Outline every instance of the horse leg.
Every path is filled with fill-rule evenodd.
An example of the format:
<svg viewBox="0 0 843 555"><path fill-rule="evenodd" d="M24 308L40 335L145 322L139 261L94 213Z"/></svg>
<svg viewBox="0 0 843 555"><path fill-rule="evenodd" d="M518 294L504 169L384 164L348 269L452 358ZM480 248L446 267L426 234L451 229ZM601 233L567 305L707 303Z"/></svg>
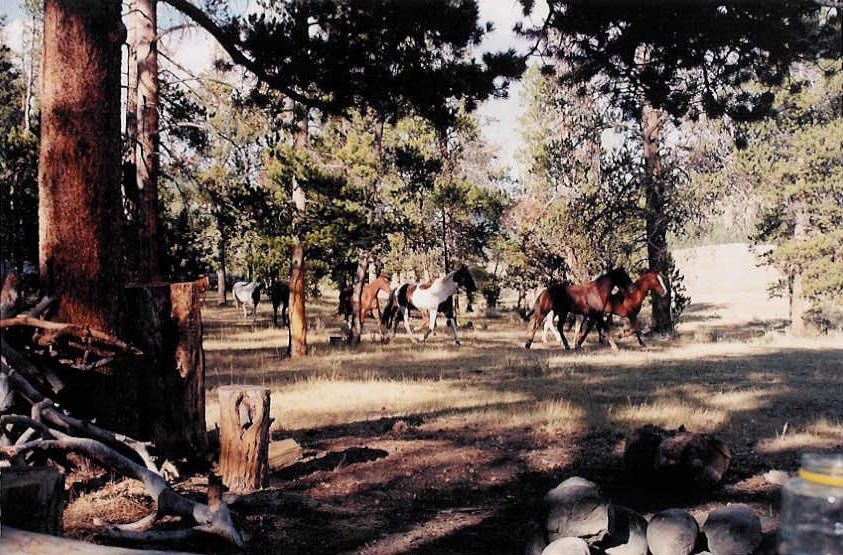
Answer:
<svg viewBox="0 0 843 555"><path fill-rule="evenodd" d="M542 336L542 342L547 344L547 337L549 333L553 333L557 340L557 341L561 341L556 331L553 320L555 315L553 311L550 311L545 318L544 321Z"/></svg>
<svg viewBox="0 0 843 555"><path fill-rule="evenodd" d="M631 316L629 319L630 324L630 328L634 333L638 341L640 347L647 347L643 341L639 323L637 317Z"/></svg>
<svg viewBox="0 0 843 555"><path fill-rule="evenodd" d="M410 324L409 314L409 310L405 308L403 311L403 318L406 330L412 341L416 343L417 339L413 333ZM396 324L397 327L397 321Z"/></svg>
<svg viewBox="0 0 843 555"><path fill-rule="evenodd" d="M434 329L436 320L438 315L438 308L436 309L432 309L428 312L429 316L429 321L428 328L423 337L421 341L425 342Z"/></svg>
<svg viewBox="0 0 843 555"><path fill-rule="evenodd" d="M557 331L560 338L564 346L564 350L570 350L570 346L564 333L564 328L567 318L567 314L564 315L560 314L559 319L557 325Z"/></svg>
<svg viewBox="0 0 843 555"><path fill-rule="evenodd" d="M538 329L542 322L543 322L546 315L545 316L540 309L535 312L531 321L531 328L529 336L525 344L525 349L530 349L533 342Z"/></svg>
<svg viewBox="0 0 843 555"><path fill-rule="evenodd" d="M445 312L446 318L446 322L450 327L452 331L454 341L456 346L462 345L458 338L457 333L457 329L456 320L452 309Z"/></svg>
<svg viewBox="0 0 843 555"><path fill-rule="evenodd" d="M602 331L605 335L605 337L613 351L617 351L619 350L617 345L612 337L608 327L608 324L606 320L601 318L601 319L598 323L598 331Z"/></svg>
<svg viewBox="0 0 843 555"><path fill-rule="evenodd" d="M584 316L585 324L585 328L575 343L575 348L577 349L581 348L581 347L591 330L594 325L594 319Z"/></svg>

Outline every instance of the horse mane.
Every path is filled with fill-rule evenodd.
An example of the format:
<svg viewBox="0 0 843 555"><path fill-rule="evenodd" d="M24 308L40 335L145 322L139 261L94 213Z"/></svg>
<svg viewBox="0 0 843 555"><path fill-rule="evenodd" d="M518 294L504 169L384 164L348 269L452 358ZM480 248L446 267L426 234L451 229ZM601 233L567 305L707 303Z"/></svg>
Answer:
<svg viewBox="0 0 843 555"><path fill-rule="evenodd" d="M616 286L627 287L633 284L633 281L626 270L620 267L615 267L605 272L602 276L598 277L598 280L610 279Z"/></svg>

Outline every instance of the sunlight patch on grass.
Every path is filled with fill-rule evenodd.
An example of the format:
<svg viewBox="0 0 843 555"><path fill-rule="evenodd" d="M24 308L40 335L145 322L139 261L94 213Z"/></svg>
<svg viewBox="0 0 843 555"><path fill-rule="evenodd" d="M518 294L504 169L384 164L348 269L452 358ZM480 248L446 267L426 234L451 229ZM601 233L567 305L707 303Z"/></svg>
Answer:
<svg viewBox="0 0 843 555"><path fill-rule="evenodd" d="M510 428L531 428L535 431L566 434L579 432L584 429L586 421L586 410L566 400L551 400L541 402L517 403L507 406L484 407L465 412L446 414L429 422L429 427L440 429L454 429L474 426L492 431Z"/></svg>
<svg viewBox="0 0 843 555"><path fill-rule="evenodd" d="M688 429L698 432L707 432L714 431L723 426L728 420L728 412L712 408L700 407L695 403L660 400L651 402L639 403L626 406L616 406L614 410L610 410L609 419L613 422L629 428L635 428L648 424L653 424L667 428L677 428L684 425Z"/></svg>
<svg viewBox="0 0 843 555"><path fill-rule="evenodd" d="M355 381L332 378L312 378L286 385L282 388L273 388L271 393L272 415L275 419L274 427L288 430L336 425L388 417L400 417L412 414L426 414L494 404L519 402L528 399L524 394L505 392L494 392L464 384L431 380L388 380L374 379ZM217 395L210 394L206 407L207 422L211 428L220 419Z"/></svg>

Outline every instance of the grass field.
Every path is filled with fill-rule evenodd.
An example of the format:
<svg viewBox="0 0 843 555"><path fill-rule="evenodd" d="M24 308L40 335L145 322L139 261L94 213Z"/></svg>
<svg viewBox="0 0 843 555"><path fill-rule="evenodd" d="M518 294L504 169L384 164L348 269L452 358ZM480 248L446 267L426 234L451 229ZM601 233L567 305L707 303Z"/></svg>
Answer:
<svg viewBox="0 0 843 555"><path fill-rule="evenodd" d="M493 319L462 313L461 348L454 347L444 327L425 344L411 343L404 333L384 346L369 332L359 350L329 346L328 337L341 334L333 295L310 305L312 356L299 360L285 359L286 331L270 328L268 307L262 305L257 323L241 321L233 307L217 308L210 298L204 314L209 426L218 418L215 387L232 383L262 384L272 388L273 438L295 437L305 449L305 460L271 476L271 487L301 493L322 503L318 506L235 510L235 516L254 539L249 552L328 553L520 553L525 529L543 492L570 475L582 475L597 482L612 499L648 514L672 506L684 507L700 518L713 506L736 500L751 504L768 530L776 526L776 488L764 482L761 474L772 468L795 470L801 452L840 450L843 442L843 338L836 336L797 340L782 333L788 310L784 300L767 300L766 288L776 275L757 267L744 244L693 248L677 254L693 301L674 339L649 338L646 350L624 338L618 354L590 340L582 352L564 352L558 345L538 343L529 353L522 348L526 331L520 319L508 313ZM730 445L735 456L722 488L703 498L676 491L644 491L624 469L620 457L626 433L646 423L716 433ZM109 495L109 489L131 487L122 482L80 497L67 509L66 524L72 534L86 535L94 494L112 500L107 513L125 513L126 519L143 515L148 506L129 495ZM198 544L196 550L215 551L219 546Z"/></svg>

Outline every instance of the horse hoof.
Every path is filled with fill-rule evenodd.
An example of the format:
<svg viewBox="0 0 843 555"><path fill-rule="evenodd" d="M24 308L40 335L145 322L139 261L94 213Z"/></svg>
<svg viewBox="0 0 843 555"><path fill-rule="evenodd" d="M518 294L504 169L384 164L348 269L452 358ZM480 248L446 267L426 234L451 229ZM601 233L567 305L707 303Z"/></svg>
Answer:
<svg viewBox="0 0 843 555"><path fill-rule="evenodd" d="M529 341L525 343L525 349L529 350L531 347L531 341L530 343Z"/></svg>
<svg viewBox="0 0 843 555"><path fill-rule="evenodd" d="M461 342L459 341L455 341L455 345L458 347L462 346L461 345Z"/></svg>

